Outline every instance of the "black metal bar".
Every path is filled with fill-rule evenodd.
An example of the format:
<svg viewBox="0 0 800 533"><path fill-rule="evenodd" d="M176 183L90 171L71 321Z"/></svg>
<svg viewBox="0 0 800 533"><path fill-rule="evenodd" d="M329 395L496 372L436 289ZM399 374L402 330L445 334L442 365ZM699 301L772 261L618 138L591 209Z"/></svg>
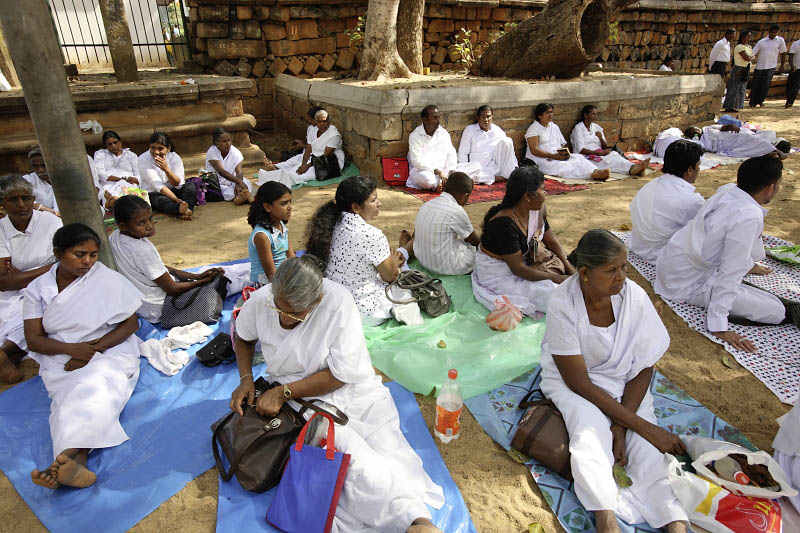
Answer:
<svg viewBox="0 0 800 533"><path fill-rule="evenodd" d="M133 13L131 13L131 20L133 23L134 29L136 36L136 41L140 41L139 27ZM138 49L140 61L143 63L145 61L143 52L140 46Z"/></svg>
<svg viewBox="0 0 800 533"><path fill-rule="evenodd" d="M182 50L189 50L189 57L186 57L185 60L190 60L193 53L192 44L190 38L189 31L189 27L186 20L185 11L184 0L179 0L180 18L180 22L182 26L183 34L183 41L185 41L185 46L187 47Z"/></svg>
<svg viewBox="0 0 800 533"><path fill-rule="evenodd" d="M65 55L65 47L63 43L63 30L61 29L60 22L55 12L55 6L52 4L54 0L49 0L47 5L50 12L51 18L53 22L53 29L56 34L57 38L59 44L63 63L67 64L67 58Z"/></svg>
<svg viewBox="0 0 800 533"><path fill-rule="evenodd" d="M75 0L71 0L73 8L73 12L75 13L78 24L78 29L80 36L81 42L85 43L86 39L83 33L83 25L79 19L78 14L77 6L75 4ZM89 55L85 50L87 63L89 60ZM99 61L99 57L95 58ZM85 13L85 7L84 9L84 15ZM77 48L76 51L77 53Z"/></svg>
<svg viewBox="0 0 800 533"><path fill-rule="evenodd" d="M76 40L73 33L71 24L69 24L69 18L67 15L67 28L69 29L70 35L70 39L73 44ZM66 4L66 0L62 0L62 4L64 9L65 17L66 15L68 10ZM78 60L80 59L80 55L79 57L78 52L77 46L75 49L75 53Z"/></svg>
<svg viewBox="0 0 800 533"><path fill-rule="evenodd" d="M97 49L94 36L95 32L91 29L91 20L88 13L85 2L87 0L81 0L81 5L86 21L87 31L89 35L95 55L97 63L100 63L99 59L99 55ZM91 1L93 0L89 0L91 8Z"/></svg>
<svg viewBox="0 0 800 533"><path fill-rule="evenodd" d="M100 35L102 45L102 38L104 35L107 43L108 38L103 22L99 19L98 12L100 10L99 3L95 0L97 3L94 10L96 23L98 24L98 35ZM105 47L102 48L104 57L106 63L109 63L108 53ZM113 63L113 59L111 62ZM93 41L94 44L94 38Z"/></svg>
<svg viewBox="0 0 800 533"><path fill-rule="evenodd" d="M147 26L144 20L144 11L141 5L141 0L137 0L137 4L139 5L140 16L142 20L142 26L146 37L147 35ZM149 47L148 50L148 55L151 62L152 62L152 53ZM148 13L150 13L149 6L147 3L145 4L148 5ZM150 17L151 22L152 24L152 17Z"/></svg>

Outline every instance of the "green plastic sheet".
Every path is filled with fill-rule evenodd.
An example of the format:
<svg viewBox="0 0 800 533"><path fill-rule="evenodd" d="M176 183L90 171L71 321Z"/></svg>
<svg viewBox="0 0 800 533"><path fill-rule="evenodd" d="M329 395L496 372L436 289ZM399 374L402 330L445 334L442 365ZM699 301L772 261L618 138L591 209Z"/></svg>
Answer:
<svg viewBox="0 0 800 533"><path fill-rule="evenodd" d="M511 332L501 332L490 329L485 320L488 312L473 296L470 276L440 276L428 272L441 280L453 303L450 312L433 319L423 313L424 324L417 326L402 325L392 318L378 326L364 328L368 348L374 366L412 392L429 395L446 381L448 369L458 369L458 379L465 399L493 390L530 370L539 363L545 326L544 320L535 321L527 317ZM425 271L415 261L410 267ZM446 348L438 347L439 341L444 341Z"/></svg>
<svg viewBox="0 0 800 533"><path fill-rule="evenodd" d="M315 179L293 186L291 190L296 190L305 186L316 187L320 187L333 184L338 184L346 178L349 177L359 175L359 168L351 161L346 161L344 167L340 176L335 178L320 181ZM258 177L258 172L253 176L257 181Z"/></svg>

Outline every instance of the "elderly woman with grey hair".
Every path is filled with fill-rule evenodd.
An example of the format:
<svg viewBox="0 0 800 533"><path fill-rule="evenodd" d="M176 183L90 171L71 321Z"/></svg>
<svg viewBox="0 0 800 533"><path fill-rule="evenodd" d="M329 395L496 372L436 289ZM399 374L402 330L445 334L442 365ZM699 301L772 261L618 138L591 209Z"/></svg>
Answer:
<svg viewBox="0 0 800 533"><path fill-rule="evenodd" d="M34 209L34 196L33 187L24 177L9 175L0 178L0 203L7 215L0 220L0 383L13 383L21 380L23 376L16 367L27 349L24 334L22 317L23 289L32 281L49 270L56 260L53 253L53 235L62 225L61 219L51 213Z"/></svg>
<svg viewBox="0 0 800 533"><path fill-rule="evenodd" d="M322 108L315 113L314 120L315 125L308 128L304 152L280 163L275 164L265 159L266 167L260 170L258 176L258 186L268 181L278 181L290 188L317 178L312 157L322 158L334 154L340 172L344 165L344 157L342 137L337 128L330 124L328 112Z"/></svg>
<svg viewBox="0 0 800 533"><path fill-rule="evenodd" d="M421 460L405 439L399 428L399 415L389 392L373 369L364 338L358 309L349 291L342 286L323 277L318 260L311 255L287 259L277 270L272 283L254 292L241 309L236 320L235 344L241 384L232 393L231 409L241 415L243 402L254 404L254 380L252 365L255 343L260 342L270 377L280 384L259 396L255 408L261 415L275 415L286 401L296 408L292 398L317 398L343 411L350 420L345 426L336 425L336 446L341 451L351 454L351 461L331 531L429 532L441 531L433 526L427 504L438 509L444 502L443 492L424 471ZM311 444L316 445L325 432L323 426L314 433Z"/></svg>

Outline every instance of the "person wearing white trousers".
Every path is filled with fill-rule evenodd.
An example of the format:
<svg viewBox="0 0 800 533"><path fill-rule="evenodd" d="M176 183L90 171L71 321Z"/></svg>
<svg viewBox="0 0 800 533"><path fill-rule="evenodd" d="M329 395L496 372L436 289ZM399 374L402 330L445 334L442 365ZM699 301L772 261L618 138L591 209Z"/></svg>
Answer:
<svg viewBox="0 0 800 533"><path fill-rule="evenodd" d="M786 311L781 301L770 293L741 283L747 273L765 275L771 273L770 269L756 263L765 258L762 235L766 210L762 206L770 202L779 191L782 178L782 161L771 156L749 159L742 163L738 171L737 183L724 185L710 198L687 225L676 233L662 250L656 263L655 292L663 297L707 308L707 328L713 335L737 349L756 353L756 347L747 339L730 330L728 324L729 315L767 324L779 324L785 319Z"/></svg>
<svg viewBox="0 0 800 533"><path fill-rule="evenodd" d="M474 162L481 164L481 170L475 178L475 183L491 184L497 181L507 180L511 173L518 165L514 150L513 142L500 127L493 123L493 115L492 110L487 104L478 108L476 115L476 123L468 125L463 131L458 150L458 163L463 164Z"/></svg>
<svg viewBox="0 0 800 533"><path fill-rule="evenodd" d="M597 106L590 104L583 107L581 114L581 119L573 128L570 137L573 153L585 156L597 169L609 169L611 172L639 176L643 175L649 164L649 159L633 164L617 152L608 147L603 128L596 122L598 115Z"/></svg>

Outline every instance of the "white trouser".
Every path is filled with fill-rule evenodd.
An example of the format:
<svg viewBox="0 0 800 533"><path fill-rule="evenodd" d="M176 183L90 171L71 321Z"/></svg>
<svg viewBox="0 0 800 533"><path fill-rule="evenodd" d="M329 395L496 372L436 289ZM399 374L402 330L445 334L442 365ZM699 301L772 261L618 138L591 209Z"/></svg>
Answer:
<svg viewBox="0 0 800 533"><path fill-rule="evenodd" d="M504 261L493 258L480 251L476 255L475 267L471 275L473 291L475 299L491 311L495 309L495 300L502 300L504 295L527 316L532 316L536 313L546 313L550 295L557 285L550 280L530 281L515 275Z"/></svg>
<svg viewBox="0 0 800 533"><path fill-rule="evenodd" d="M593 172L597 170L594 164L588 160L582 155L572 154L568 160L563 161L550 159L534 156L533 159L542 172L549 175L570 179L590 179Z"/></svg>
<svg viewBox="0 0 800 533"><path fill-rule="evenodd" d="M747 285L740 284L737 290L737 295L729 311L729 316L743 318L756 322L768 324L779 324L785 319L786 310L782 302L774 295L758 288ZM687 300L686 303L700 307L707 308L710 300L710 291L706 291Z"/></svg>
<svg viewBox="0 0 800 533"><path fill-rule="evenodd" d="M301 184L316 179L316 175L313 165L310 165L308 169L302 174L298 174L297 169L302 165L303 154L299 154L287 160L276 164L277 170L268 171L263 169L259 169L257 184L260 185L268 181L277 181L291 188L296 185Z"/></svg>
<svg viewBox="0 0 800 533"><path fill-rule="evenodd" d="M514 150L513 142L509 137L505 137L498 142L488 161L480 162L481 168L477 175L473 177L474 183L487 184L493 184L498 175L508 180L510 175L518 166L518 162Z"/></svg>
<svg viewBox="0 0 800 533"><path fill-rule="evenodd" d="M633 164L614 150L605 156L602 156L602 160L598 162L589 159L587 160L599 169L609 169L611 172L623 174L628 174Z"/></svg>
<svg viewBox="0 0 800 533"><path fill-rule="evenodd" d="M632 481L632 487L619 489L614 481L613 472L614 459L612 446L613 440L610 429L611 421L598 407L569 389L563 381L559 379L542 379L541 388L546 397L554 403L563 416L570 437L571 468L574 480L575 491L582 505L589 511L610 510L619 518L630 524L646 521L651 527L658 528L674 521L687 521L687 515L672 493L664 464L664 455L641 436L629 429L626 434L626 472ZM648 390L637 411L637 416L656 424L652 396Z"/></svg>
<svg viewBox="0 0 800 533"><path fill-rule="evenodd" d="M409 174L409 178L407 182L407 186L420 189L436 189L440 182L439 177L432 171L427 171L411 168ZM483 183L477 180L481 170L481 165L478 163L458 163L454 171L464 172L468 175L477 183ZM444 169L440 169L447 174L450 172ZM492 182L494 181L494 177L492 177Z"/></svg>

